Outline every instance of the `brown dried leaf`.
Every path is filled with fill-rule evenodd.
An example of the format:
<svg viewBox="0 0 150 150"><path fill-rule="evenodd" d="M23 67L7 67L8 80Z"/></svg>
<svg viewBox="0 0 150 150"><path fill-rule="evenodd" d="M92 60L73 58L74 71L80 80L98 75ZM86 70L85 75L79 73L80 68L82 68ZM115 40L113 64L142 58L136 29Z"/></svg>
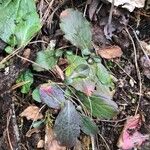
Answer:
<svg viewBox="0 0 150 150"><path fill-rule="evenodd" d="M51 128L47 126L46 125L45 133L46 131L45 138L45 150L66 150L66 147L59 145L58 141L55 139L54 133L52 129L53 128Z"/></svg>
<svg viewBox="0 0 150 150"><path fill-rule="evenodd" d="M23 57L26 58L22 60L23 64L24 64L28 61L25 59L29 59L31 52L32 51L28 48L24 50Z"/></svg>
<svg viewBox="0 0 150 150"><path fill-rule="evenodd" d="M90 149L91 141L90 136L85 136L81 139L82 141L81 140L82 145L82 149L84 150L86 150Z"/></svg>
<svg viewBox="0 0 150 150"><path fill-rule="evenodd" d="M57 75L59 79L60 77L62 81L65 79L64 74L64 73L61 68L57 65L56 64L53 70L53 71L56 75L56 77Z"/></svg>
<svg viewBox="0 0 150 150"><path fill-rule="evenodd" d="M147 58L146 56L142 56L140 60L141 60L141 67L143 68L143 72L145 76L149 79L150 79L150 57Z"/></svg>
<svg viewBox="0 0 150 150"><path fill-rule="evenodd" d="M97 53L103 58L107 59L111 59L121 57L123 53L120 47L118 46L110 46L97 50Z"/></svg>
<svg viewBox="0 0 150 150"><path fill-rule="evenodd" d="M150 44L147 43L143 41L140 41L140 43L145 50L148 54L149 56L150 54Z"/></svg>
<svg viewBox="0 0 150 150"><path fill-rule="evenodd" d="M76 144L73 149L74 150L82 150L82 145L81 141L77 140Z"/></svg>
<svg viewBox="0 0 150 150"><path fill-rule="evenodd" d="M22 117L26 117L28 121L29 120L32 120L37 121L38 119L42 119L43 117L44 116L40 113L40 109L36 106L30 105L32 106L27 107L20 115Z"/></svg>
<svg viewBox="0 0 150 150"><path fill-rule="evenodd" d="M40 140L37 145L37 148L43 148L44 146L44 141L42 140Z"/></svg>
<svg viewBox="0 0 150 150"><path fill-rule="evenodd" d="M31 134L38 133L41 131L37 128L33 128L31 129L26 133L26 137L31 137L33 135Z"/></svg>

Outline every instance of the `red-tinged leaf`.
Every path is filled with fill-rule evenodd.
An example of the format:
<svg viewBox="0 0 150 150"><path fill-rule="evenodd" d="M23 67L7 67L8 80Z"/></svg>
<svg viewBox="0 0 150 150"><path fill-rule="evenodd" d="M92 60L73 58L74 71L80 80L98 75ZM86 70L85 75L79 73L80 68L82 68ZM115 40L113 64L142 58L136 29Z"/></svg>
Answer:
<svg viewBox="0 0 150 150"><path fill-rule="evenodd" d="M121 148L123 150L129 150L133 148L141 146L144 141L149 139L149 135L144 135L142 134L138 131L141 126L141 122L142 120L140 115L138 113L138 115L130 117L126 122L124 128L120 137L119 136L118 144L117 144L119 148Z"/></svg>
<svg viewBox="0 0 150 150"><path fill-rule="evenodd" d="M89 78L84 79L78 78L80 79L75 79L71 85L77 90L81 92L82 92L88 96L91 96L95 89L95 82L90 80Z"/></svg>
<svg viewBox="0 0 150 150"><path fill-rule="evenodd" d="M40 95L42 102L48 105L49 107L57 109L61 109L60 108L63 102L65 102L65 99L64 94L61 88L60 89L57 85L53 84L45 84L41 85L41 86L39 90Z"/></svg>

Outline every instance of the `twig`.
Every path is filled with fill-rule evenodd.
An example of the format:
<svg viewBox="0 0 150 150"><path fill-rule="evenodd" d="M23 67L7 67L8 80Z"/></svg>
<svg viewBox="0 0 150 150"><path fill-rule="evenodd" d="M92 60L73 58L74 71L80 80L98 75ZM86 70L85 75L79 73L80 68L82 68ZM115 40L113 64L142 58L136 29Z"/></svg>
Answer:
<svg viewBox="0 0 150 150"><path fill-rule="evenodd" d="M43 22L43 25L46 20L49 14L49 12L55 0L52 0L49 4L49 5L43 17L42 18L42 24Z"/></svg>
<svg viewBox="0 0 150 150"><path fill-rule="evenodd" d="M85 17L86 16L87 8L88 4L89 6L89 1L87 0L84 10L83 16Z"/></svg>
<svg viewBox="0 0 150 150"><path fill-rule="evenodd" d="M122 118L124 119L116 120L101 120L99 121L103 122L116 123L122 122L128 119L126 118Z"/></svg>
<svg viewBox="0 0 150 150"><path fill-rule="evenodd" d="M16 119L17 120L15 112L15 107L13 103L12 103L11 107L12 113L12 118L11 118L14 132L16 139L17 144L20 140L19 131L17 123Z"/></svg>
<svg viewBox="0 0 150 150"><path fill-rule="evenodd" d="M9 145L11 150L13 150L13 148L10 137L9 130L9 125L11 118L10 110L7 115L7 124L6 131Z"/></svg>
<svg viewBox="0 0 150 150"><path fill-rule="evenodd" d="M0 61L0 65L4 64L4 63L10 59L18 53L19 53L20 49L19 47L18 49L17 49L10 54Z"/></svg>
<svg viewBox="0 0 150 150"><path fill-rule="evenodd" d="M35 120L38 116L39 114L46 105L45 103L39 110L36 114L34 119L31 125L29 130L31 130L31 128L33 127L33 123L37 120Z"/></svg>
<svg viewBox="0 0 150 150"><path fill-rule="evenodd" d="M112 0L112 2L109 15L108 22L105 26L104 29L104 33L107 39L111 40L112 34L111 26L112 18L113 11L114 7L114 0Z"/></svg>
<svg viewBox="0 0 150 150"><path fill-rule="evenodd" d="M118 67L131 79L136 83L136 82L133 77L128 74L116 61L115 64L117 64Z"/></svg>
<svg viewBox="0 0 150 150"><path fill-rule="evenodd" d="M150 60L148 55L145 50L141 44L141 43L135 31L133 30L135 29L132 29L135 36L137 40L138 41L141 48L144 54L149 62L150 64Z"/></svg>
<svg viewBox="0 0 150 150"><path fill-rule="evenodd" d="M31 60L21 56L17 54L16 55L16 56L26 61L38 66L39 67L46 70L50 73L55 77L52 71L49 70L43 67L39 64Z"/></svg>
<svg viewBox="0 0 150 150"><path fill-rule="evenodd" d="M111 150L106 141L104 137L99 133L99 135L106 145L107 149L107 150Z"/></svg>
<svg viewBox="0 0 150 150"><path fill-rule="evenodd" d="M112 15L114 7L114 1L116 0L112 0L112 2L109 16L108 20L108 24L106 25L108 25L108 29L109 29L112 21Z"/></svg>
<svg viewBox="0 0 150 150"><path fill-rule="evenodd" d="M94 135L89 136L91 137L92 150L96 150L95 141Z"/></svg>
<svg viewBox="0 0 150 150"><path fill-rule="evenodd" d="M133 39L127 28L125 28L126 31L132 43L134 52L134 57L135 65L137 73L137 75L139 82L139 93L140 93L137 107L135 111L135 116L137 114L140 104L142 92L142 85L141 76L139 68L137 61L137 53L135 44Z"/></svg>

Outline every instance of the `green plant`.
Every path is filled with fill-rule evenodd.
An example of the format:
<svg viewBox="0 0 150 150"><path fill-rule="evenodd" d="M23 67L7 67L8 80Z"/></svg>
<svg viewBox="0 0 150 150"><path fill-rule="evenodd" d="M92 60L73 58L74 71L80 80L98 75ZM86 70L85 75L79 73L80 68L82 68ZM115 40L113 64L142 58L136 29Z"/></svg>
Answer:
<svg viewBox="0 0 150 150"><path fill-rule="evenodd" d="M34 0L24 1L26 0L4 0L0 5L0 13L1 11L0 18L0 38L4 41L10 46L13 47L15 46L20 47L25 46L40 29L41 27L40 20L38 14L37 14ZM9 47L9 52L7 48L6 51L8 51L10 54L10 49Z"/></svg>
<svg viewBox="0 0 150 150"><path fill-rule="evenodd" d="M60 27L65 34L65 38L69 40L72 44L81 50L82 56L73 54L72 52L68 52L63 55L67 60L69 64L65 71L65 80L61 88L57 83L53 83L53 82L40 85L33 91L32 96L36 101L41 102L45 104L49 107L53 109L59 110L59 114L56 118L54 126L54 130L56 134L56 137L60 142L63 145L70 147L74 146L75 143L80 134L80 130L89 135L97 134L98 128L91 117L109 119L113 117L117 113L118 109L116 103L112 99L113 94L111 90L114 89L114 85L110 75L106 68L102 65L101 61L97 56L92 54L91 50L92 46L92 37L90 25L89 23L83 16L79 11L72 9L67 9L61 13L60 20L61 20ZM42 71L45 69L52 69L57 62L58 57L56 57L56 50L50 50L48 49L44 51L40 51L37 55L36 63L42 66L42 69L35 65L33 65L33 68L38 71Z"/></svg>

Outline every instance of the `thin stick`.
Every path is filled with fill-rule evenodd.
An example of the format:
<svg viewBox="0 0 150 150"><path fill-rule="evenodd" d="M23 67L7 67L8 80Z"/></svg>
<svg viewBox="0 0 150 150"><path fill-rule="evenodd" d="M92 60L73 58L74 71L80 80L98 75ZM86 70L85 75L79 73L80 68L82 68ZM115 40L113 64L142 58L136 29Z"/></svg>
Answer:
<svg viewBox="0 0 150 150"><path fill-rule="evenodd" d="M6 130L9 146L10 144L10 149L13 150L13 148L10 137L9 130L9 126L11 118L10 111L9 112L7 115L7 126ZM8 117L8 115L9 115L9 116Z"/></svg>
<svg viewBox="0 0 150 150"><path fill-rule="evenodd" d="M128 74L116 61L115 64L117 64L118 67L131 79L136 83L136 82L133 77Z"/></svg>
<svg viewBox="0 0 150 150"><path fill-rule="evenodd" d="M107 149L110 150L111 150L106 141L104 137L99 133L99 135L106 145Z"/></svg>
<svg viewBox="0 0 150 150"><path fill-rule="evenodd" d="M92 150L96 150L95 142L94 135L89 136L91 137L91 140Z"/></svg>
<svg viewBox="0 0 150 150"><path fill-rule="evenodd" d="M114 1L116 0L112 0L112 2L110 12L108 20L108 28L109 28L112 21L112 15L114 7Z"/></svg>
<svg viewBox="0 0 150 150"><path fill-rule="evenodd" d="M138 41L141 48L144 54L149 62L150 64L150 60L148 55L145 50L141 44L141 43L135 31L132 29L135 36L137 40Z"/></svg>
<svg viewBox="0 0 150 150"><path fill-rule="evenodd" d="M137 114L140 104L142 92L142 85L141 76L139 68L137 61L137 53L135 44L133 39L127 28L125 28L126 31L132 43L134 52L134 57L135 65L137 73L137 75L139 82L139 94L140 92L138 104L135 112L135 116Z"/></svg>

